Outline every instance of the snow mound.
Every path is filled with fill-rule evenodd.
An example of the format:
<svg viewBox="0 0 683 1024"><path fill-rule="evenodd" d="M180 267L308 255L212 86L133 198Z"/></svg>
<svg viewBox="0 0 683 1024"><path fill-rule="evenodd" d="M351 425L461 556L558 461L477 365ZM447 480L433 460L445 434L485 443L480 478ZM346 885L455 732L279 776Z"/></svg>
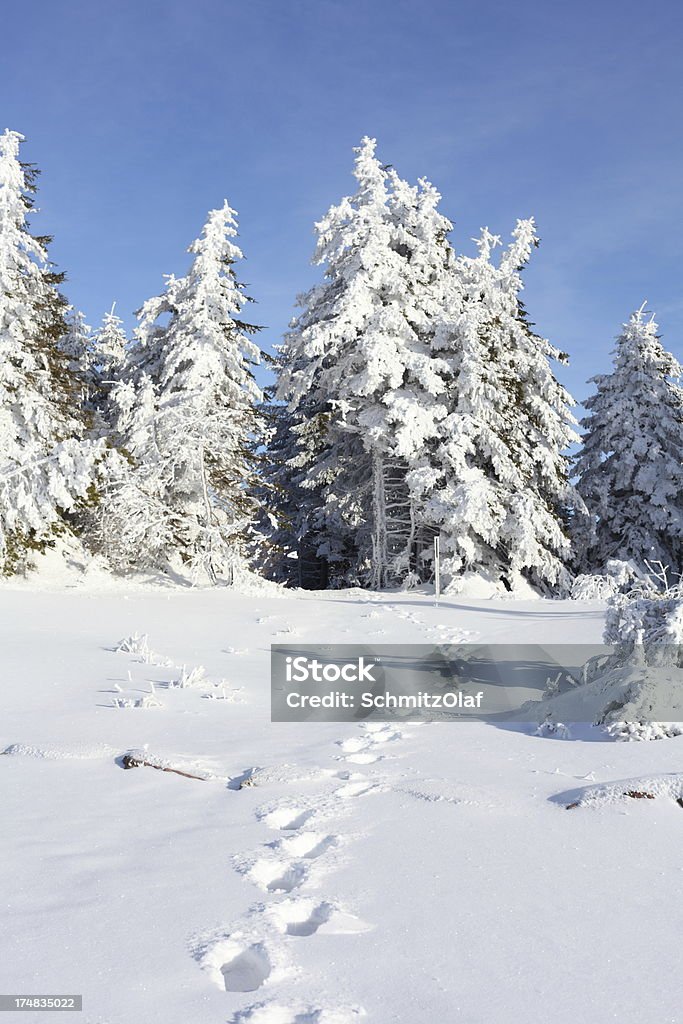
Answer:
<svg viewBox="0 0 683 1024"><path fill-rule="evenodd" d="M681 734L683 718L683 600L678 587L659 593L653 590L635 590L628 594L615 594L609 601L603 640L612 647L611 653L590 659L583 668L584 683L564 693L549 693L541 700L524 706L535 720L556 725L560 722L585 722L608 726L608 734L615 739L658 739Z"/></svg>
<svg viewBox="0 0 683 1024"><path fill-rule="evenodd" d="M625 803L627 800L640 799L651 800L663 798L673 800L683 808L683 772L639 777L593 785L580 789L557 795L551 800L564 804L568 810L580 807L598 807Z"/></svg>
<svg viewBox="0 0 683 1024"><path fill-rule="evenodd" d="M516 573L510 581L510 590L498 579L485 573L467 572L455 578L450 582L445 590L446 595L474 599L486 599L501 598L522 600L539 599L539 593L520 575Z"/></svg>
<svg viewBox="0 0 683 1024"><path fill-rule="evenodd" d="M642 666L629 664L611 668L592 682L574 688L569 692L525 705L525 711L529 711L535 720L567 723L580 722L611 726L619 722L646 723L670 723L683 722L683 668L668 666Z"/></svg>

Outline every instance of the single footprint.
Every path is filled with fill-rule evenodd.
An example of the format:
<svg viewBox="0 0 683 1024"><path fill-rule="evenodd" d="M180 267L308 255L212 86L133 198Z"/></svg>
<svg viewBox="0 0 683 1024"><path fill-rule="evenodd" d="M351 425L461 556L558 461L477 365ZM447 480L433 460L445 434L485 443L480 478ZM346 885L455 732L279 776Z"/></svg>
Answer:
<svg viewBox="0 0 683 1024"><path fill-rule="evenodd" d="M348 798L361 796L377 789L376 783L362 782L349 782L335 790L336 795L344 799Z"/></svg>
<svg viewBox="0 0 683 1024"><path fill-rule="evenodd" d="M340 935L360 934L371 930L373 926L325 901L317 902L313 899L294 899L284 900L284 901L270 908L270 914L279 930L291 936L307 937L317 933Z"/></svg>
<svg viewBox="0 0 683 1024"><path fill-rule="evenodd" d="M252 992L261 987L268 978L271 972L271 966L267 951L262 944L255 944L243 950L223 965L220 969L223 976L226 991L235 992Z"/></svg>
<svg viewBox="0 0 683 1024"><path fill-rule="evenodd" d="M350 763L366 765L367 764L371 764L383 759L382 755L360 750L359 752L350 754L343 759Z"/></svg>
<svg viewBox="0 0 683 1024"><path fill-rule="evenodd" d="M294 831L300 829L314 814L314 810L308 810L292 806L284 806L271 811L262 816L262 820L269 828L279 830Z"/></svg>
<svg viewBox="0 0 683 1024"><path fill-rule="evenodd" d="M287 893L300 886L306 875L306 866L297 862L289 864L277 860L267 859L256 860L247 875L260 887L265 891L273 893L282 892Z"/></svg>
<svg viewBox="0 0 683 1024"><path fill-rule="evenodd" d="M318 832L310 831L279 840L277 844L278 848L295 857L301 857L307 859L316 859L337 843L337 837Z"/></svg>
<svg viewBox="0 0 683 1024"><path fill-rule="evenodd" d="M289 935L303 937L311 936L317 932L319 928L329 920L333 913L334 909L333 905L327 902L317 903L309 898L299 900L287 900L272 908L272 916L280 930Z"/></svg>
<svg viewBox="0 0 683 1024"><path fill-rule="evenodd" d="M345 753L356 753L364 750L371 745L372 741L365 737L354 736L344 740L338 741L338 744Z"/></svg>
<svg viewBox="0 0 683 1024"><path fill-rule="evenodd" d="M364 732L371 734L372 742L383 742L384 735L397 739L402 737L402 733L389 723L365 722L361 727Z"/></svg>

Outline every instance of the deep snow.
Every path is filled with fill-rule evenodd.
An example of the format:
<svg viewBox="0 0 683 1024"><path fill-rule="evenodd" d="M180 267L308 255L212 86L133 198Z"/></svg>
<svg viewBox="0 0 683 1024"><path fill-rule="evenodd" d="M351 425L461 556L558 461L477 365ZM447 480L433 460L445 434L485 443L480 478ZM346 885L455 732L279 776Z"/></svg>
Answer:
<svg viewBox="0 0 683 1024"><path fill-rule="evenodd" d="M604 611L600 603L444 599L437 609L428 595L343 592L321 594L168 589L92 582L7 584L0 587L2 669L0 734L3 822L1 992L84 993L84 1024L346 1024L367 1017L368 1024L458 1021L467 1024L671 1023L680 1021L681 809L665 788L658 799L586 800L568 814L564 805L593 785L682 771L683 739L631 744L536 736L526 729L475 724L271 724L269 720L269 644L274 640L403 643L470 639L493 643L599 643ZM203 778L197 780L147 767L124 771L119 758L128 750ZM146 653L115 653L117 643L136 634L148 636ZM52 1015L36 1011L23 1020L52 1021Z"/></svg>

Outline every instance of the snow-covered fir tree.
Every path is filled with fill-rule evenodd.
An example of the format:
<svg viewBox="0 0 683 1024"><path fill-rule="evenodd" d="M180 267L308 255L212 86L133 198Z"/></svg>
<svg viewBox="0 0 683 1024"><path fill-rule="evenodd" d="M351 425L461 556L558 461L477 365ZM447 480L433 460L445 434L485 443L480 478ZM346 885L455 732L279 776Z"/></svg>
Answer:
<svg viewBox="0 0 683 1024"><path fill-rule="evenodd" d="M92 435L96 437L108 437L110 417L109 395L113 386L117 381L124 365L127 340L120 318L115 315L113 305L111 311L104 316L101 326L95 331L86 323L84 315L70 306L65 315L66 330L59 342L59 350L68 357L71 373L80 381L82 409L89 421Z"/></svg>
<svg viewBox="0 0 683 1024"><path fill-rule="evenodd" d="M111 400L120 410L113 427L119 442L140 468L134 485L150 500L150 517L156 520L160 505L165 509L164 543L158 553L158 567L180 566L217 578L233 579L236 569L245 564L249 532L256 515L254 492L255 443L261 428L258 406L262 396L251 371L260 354L251 337L258 329L240 318L247 298L233 268L243 255L232 239L238 233L235 213L226 202L222 208L210 212L201 237L188 248L194 257L188 274L181 278L170 277L163 295L148 300L140 310L136 344L131 351L127 379L115 388ZM117 498L117 516L121 517L125 504L125 489ZM140 537L147 536L145 523L136 528ZM143 516L135 497L136 516Z"/></svg>
<svg viewBox="0 0 683 1024"><path fill-rule="evenodd" d="M136 381L119 381L112 387L107 405L111 442L123 457L118 460L107 484L89 540L92 546L104 555L112 566L120 570L153 570L165 566L173 549L176 534L182 529L182 524L165 502L167 486L173 479L174 466L171 453L161 451L157 442L157 403L153 385L147 374L141 374Z"/></svg>
<svg viewBox="0 0 683 1024"><path fill-rule="evenodd" d="M312 495L300 518L299 543L310 547L312 539L339 582L363 581L379 587L406 577L411 570L416 533L414 511L405 482L407 471L447 410L437 399L445 387L429 345L439 281L452 256L445 237L451 225L436 210L439 195L426 181L412 189L375 158L375 141L367 138L358 146L354 172L358 185L355 195L334 206L316 226L318 241L314 261L325 266L325 280L299 300L304 310L294 322L282 350L278 397L288 403L296 450L290 459L296 485Z"/></svg>
<svg viewBox="0 0 683 1024"><path fill-rule="evenodd" d="M101 390L101 381L93 332L83 313L71 306L65 311L65 332L59 340L58 346L61 353L67 357L69 368L80 399L80 408L88 435L95 439L106 436L106 430L102 416L103 396Z"/></svg>
<svg viewBox="0 0 683 1024"><path fill-rule="evenodd" d="M567 532L567 514L575 498L568 480L567 446L576 438L570 407L574 402L554 377L549 361L567 358L532 331L520 298L522 281L520 273L537 242L533 220L518 221L511 243L496 266L491 254L500 241L485 228L479 240L477 257L458 257L456 273L444 298L443 316L434 335L433 354L448 363L451 373L448 416L441 421L441 438L428 463L411 473L411 488L424 499L426 518L440 529L445 573L456 587L459 576L470 570L512 587L522 575L535 585L546 588L566 582L570 548Z"/></svg>
<svg viewBox="0 0 683 1024"><path fill-rule="evenodd" d="M56 273L46 257L49 238L32 236L27 223L35 190L35 172L22 165L18 157L22 135L7 129L0 137L0 571L9 572L24 563L30 550L41 550L60 533L72 528L77 511L94 495L95 465L101 453L100 446L83 440L85 426L81 408L82 382L59 345L69 329L66 301L58 291L63 275Z"/></svg>
<svg viewBox="0 0 683 1024"><path fill-rule="evenodd" d="M597 392L584 403L589 413L581 422L586 434L575 468L579 478L578 488L594 521L594 531L584 553L585 564L595 570L603 567L609 559L632 560L638 565L660 561L674 573L683 572L683 391L678 383L683 369L673 355L665 350L657 334L657 323L642 307L630 316L617 340L612 373L592 377Z"/></svg>
<svg viewBox="0 0 683 1024"><path fill-rule="evenodd" d="M115 302L110 311L105 314L99 327L91 334L89 351L90 371L88 375L93 419L93 430L99 436L108 437L115 432L119 409L112 399L112 392L121 379L125 369L128 339L123 328L123 322L115 313Z"/></svg>
<svg viewBox="0 0 683 1024"><path fill-rule="evenodd" d="M92 344L95 362L101 379L105 385L111 385L116 381L120 374L124 365L128 340L123 325L123 321L115 313L115 302L110 311L104 315L101 326L94 332Z"/></svg>
<svg viewBox="0 0 683 1024"><path fill-rule="evenodd" d="M74 374L82 376L84 380L89 380L94 372L94 355L92 329L86 322L84 314L73 307L69 307L65 313L65 331L59 341L59 349L69 359L69 368Z"/></svg>

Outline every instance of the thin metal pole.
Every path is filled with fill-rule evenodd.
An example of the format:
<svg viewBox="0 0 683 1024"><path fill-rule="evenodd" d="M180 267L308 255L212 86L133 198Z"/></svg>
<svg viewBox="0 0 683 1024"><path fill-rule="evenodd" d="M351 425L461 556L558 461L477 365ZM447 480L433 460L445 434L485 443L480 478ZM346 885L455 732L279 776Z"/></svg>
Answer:
<svg viewBox="0 0 683 1024"><path fill-rule="evenodd" d="M434 575L435 597L435 603L438 603L440 596L440 545L439 536L434 536Z"/></svg>

